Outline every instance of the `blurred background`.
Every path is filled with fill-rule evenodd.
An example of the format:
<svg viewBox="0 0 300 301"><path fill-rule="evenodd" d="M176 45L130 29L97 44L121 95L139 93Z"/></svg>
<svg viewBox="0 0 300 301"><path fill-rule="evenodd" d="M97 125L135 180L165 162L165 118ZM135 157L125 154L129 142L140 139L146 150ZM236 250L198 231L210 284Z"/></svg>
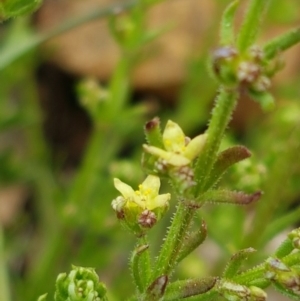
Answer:
<svg viewBox="0 0 300 301"><path fill-rule="evenodd" d="M163 128L168 118L180 124L187 135L193 137L206 129L217 87L207 68L209 55L218 45L218 31L220 17L229 0L166 0L133 16L119 8L120 1L106 0L45 0L40 9L30 17L13 19L0 25L0 144L0 181L1 269L4 281L9 281L11 300L22 301L36 300L41 293L49 292L51 297L57 273L68 271L71 264L95 267L101 279L109 288L110 300L124 300L133 290L127 266L130 252L136 240L119 225L110 204L118 194L112 184L112 177L118 177L136 188L145 176L140 166L144 122L159 115ZM181 278L220 273L234 251L251 246L262 251L249 263L256 264L272 252L282 239L280 235L299 224L300 168L299 152L300 130L300 46L296 46L280 56L286 66L273 79L272 90L276 100L276 111L267 113L245 95L242 95L224 142L223 148L236 144L245 144L253 153L253 157L231 170L220 185L249 192L263 188L265 195L259 203L249 207L206 206L201 214L207 222L209 238L202 247L180 265L177 276ZM258 44L299 25L300 2L296 0L273 0L259 36ZM151 232L153 256L157 252L169 221L167 216L158 227ZM114 17L97 18L92 15L111 5L115 5ZM242 1L237 16L237 27L242 17L247 1ZM289 300L282 297L270 295L270 300ZM66 23L73 24L70 29L61 34ZM111 105L115 98L121 104L117 109ZM127 37L132 31L134 36L131 40ZM83 16L90 16L84 23ZM167 183L162 189L168 189Z"/></svg>

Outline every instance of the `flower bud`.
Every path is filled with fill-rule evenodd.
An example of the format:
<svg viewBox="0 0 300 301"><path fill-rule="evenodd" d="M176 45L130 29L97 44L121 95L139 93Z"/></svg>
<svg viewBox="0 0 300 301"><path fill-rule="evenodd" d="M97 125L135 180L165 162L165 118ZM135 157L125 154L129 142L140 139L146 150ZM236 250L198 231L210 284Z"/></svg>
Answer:
<svg viewBox="0 0 300 301"><path fill-rule="evenodd" d="M294 267L289 267L279 259L270 257L266 262L266 268L265 277L277 284L285 290L291 291L292 293L297 295L300 296L300 271L298 268Z"/></svg>
<svg viewBox="0 0 300 301"><path fill-rule="evenodd" d="M288 236L291 240L294 247L296 249L300 250L300 228L296 228L298 229L295 229L288 234Z"/></svg>
<svg viewBox="0 0 300 301"><path fill-rule="evenodd" d="M265 301L267 296L267 294L261 289L257 287L253 286L248 287L244 285L239 284L226 280L222 280L219 285L218 290L219 292L226 300L231 301Z"/></svg>
<svg viewBox="0 0 300 301"><path fill-rule="evenodd" d="M98 112L101 104L105 102L109 99L109 94L107 90L99 84L95 78L87 78L89 79L82 80L77 86L77 91L79 95L79 100L81 105L88 111L91 116L96 118Z"/></svg>
<svg viewBox="0 0 300 301"><path fill-rule="evenodd" d="M250 297L251 293L250 289L247 286L239 284L226 280L222 280L219 285L218 288L219 293L227 300L230 301L248 301Z"/></svg>
<svg viewBox="0 0 300 301"><path fill-rule="evenodd" d="M254 286L250 286L249 288L251 292L251 299L249 300L254 301L265 301L267 298L267 294L260 288Z"/></svg>
<svg viewBox="0 0 300 301"><path fill-rule="evenodd" d="M104 284L100 282L95 270L91 268L87 268L72 266L72 270L68 275L65 273L59 274L57 278L56 283L55 301L63 301L67 300L72 301L107 301L106 292L106 288Z"/></svg>
<svg viewBox="0 0 300 301"><path fill-rule="evenodd" d="M266 60L263 50L256 45L252 45L247 51L240 53L234 48L231 46L223 46L214 51L212 58L212 69L218 80L224 85L228 87L236 87L240 86L247 90L250 96L256 101L260 103L263 109L269 109L273 108L273 100L268 91L271 85L270 79L277 70L270 61Z"/></svg>

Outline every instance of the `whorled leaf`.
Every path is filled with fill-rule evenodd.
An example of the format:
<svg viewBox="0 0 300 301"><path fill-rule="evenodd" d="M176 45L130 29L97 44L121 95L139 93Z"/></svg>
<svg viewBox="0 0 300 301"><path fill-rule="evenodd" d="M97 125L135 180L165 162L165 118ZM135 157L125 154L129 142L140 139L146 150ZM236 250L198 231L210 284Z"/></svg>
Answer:
<svg viewBox="0 0 300 301"><path fill-rule="evenodd" d="M140 261L146 260L143 255L147 250L149 247L149 245L140 245L133 251L130 262L131 266L132 273L134 281L139 291L142 292L144 288L146 282L142 280L147 280L148 276L144 274L148 274L147 271L141 271L140 267L143 262ZM143 273L143 275L140 274Z"/></svg>
<svg viewBox="0 0 300 301"><path fill-rule="evenodd" d="M294 29L279 36L268 42L263 48L266 60L267 59L271 59L275 57L277 55L291 47L300 42L300 27L295 29Z"/></svg>
<svg viewBox="0 0 300 301"><path fill-rule="evenodd" d="M202 220L200 228L198 230L191 233L186 237L179 254L178 259L178 263L182 260L192 252L200 245L203 243L207 235L207 228L206 224L204 220Z"/></svg>
<svg viewBox="0 0 300 301"><path fill-rule="evenodd" d="M249 94L254 100L260 104L263 110L268 111L272 110L275 106L275 102L273 97L272 94L267 91L263 91L261 92L257 91L249 90Z"/></svg>
<svg viewBox="0 0 300 301"><path fill-rule="evenodd" d="M221 21L220 32L220 43L223 45L233 45L234 43L235 36L234 35L234 21L235 13L238 7L238 5L240 1L238 0L234 0L236 1L231 2L225 10L222 17Z"/></svg>
<svg viewBox="0 0 300 301"><path fill-rule="evenodd" d="M200 201L203 202L219 203L220 204L225 203L241 205L247 205L258 200L261 196L262 194L261 190L251 194L247 194L243 192L239 191L231 191L229 190L222 189L218 190L210 190L200 196Z"/></svg>
<svg viewBox="0 0 300 301"><path fill-rule="evenodd" d="M251 248L244 249L239 251L233 255L228 263L225 268L223 275L223 277L228 278L230 278L238 274L240 268L244 261L247 260L248 256L255 252L255 249Z"/></svg>
<svg viewBox="0 0 300 301"><path fill-rule="evenodd" d="M218 155L212 171L209 179L207 182L206 189L209 189L211 187L219 180L229 167L241 161L250 157L251 156L251 152L244 146L238 145L239 146L234 146L227 149L219 153Z"/></svg>
<svg viewBox="0 0 300 301"><path fill-rule="evenodd" d="M193 279L183 280L177 281L168 285L166 292L164 296L164 301L170 301L181 300L181 299L199 295L203 294L207 292L215 286L217 279L216 277L204 277L206 278L197 279Z"/></svg>
<svg viewBox="0 0 300 301"><path fill-rule="evenodd" d="M274 255L278 258L282 258L287 255L291 253L293 251L294 247L292 242L291 239L287 238L289 239L284 240L277 249Z"/></svg>
<svg viewBox="0 0 300 301"><path fill-rule="evenodd" d="M270 0L254 0L249 2L249 6L245 15L238 35L237 40L238 49L242 52L246 51L248 47L254 43L259 31L261 22L262 22L264 16L270 1Z"/></svg>

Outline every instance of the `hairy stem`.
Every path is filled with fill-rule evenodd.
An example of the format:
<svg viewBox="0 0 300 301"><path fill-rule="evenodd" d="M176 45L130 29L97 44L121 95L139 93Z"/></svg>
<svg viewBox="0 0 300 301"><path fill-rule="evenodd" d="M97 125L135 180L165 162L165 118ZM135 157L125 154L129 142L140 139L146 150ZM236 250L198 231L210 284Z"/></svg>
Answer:
<svg viewBox="0 0 300 301"><path fill-rule="evenodd" d="M178 207L164 243L159 254L153 276L152 275L152 280L154 280L158 277L163 275L167 275L172 272L178 261L178 256L185 236L195 212L196 207L188 206L186 202L180 201Z"/></svg>
<svg viewBox="0 0 300 301"><path fill-rule="evenodd" d="M198 159L197 164L195 170L195 178L198 183L195 190L195 197L199 196L199 194L203 193L211 171L216 159L217 153L226 128L231 118L232 113L235 107L237 102L238 94L236 90L232 89L228 89L225 87L221 87L219 94L216 99L215 105L212 112L212 115L207 132L208 135L206 143Z"/></svg>

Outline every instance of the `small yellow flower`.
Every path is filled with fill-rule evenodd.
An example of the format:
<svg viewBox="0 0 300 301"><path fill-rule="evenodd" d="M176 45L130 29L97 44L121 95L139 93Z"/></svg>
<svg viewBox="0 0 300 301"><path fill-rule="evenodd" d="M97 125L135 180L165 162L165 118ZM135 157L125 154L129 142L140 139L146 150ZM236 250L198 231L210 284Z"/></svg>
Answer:
<svg viewBox="0 0 300 301"><path fill-rule="evenodd" d="M151 175L150 174L135 192L132 187L116 178L114 180L114 186L122 195L113 200L112 205L113 209L116 211L118 218L122 220L127 227L137 235L142 235L145 229L146 228L150 228L158 221L159 221L168 208L171 195L168 193L159 195L160 181L159 177Z"/></svg>
<svg viewBox="0 0 300 301"><path fill-rule="evenodd" d="M144 150L149 153L161 159L166 163L170 165L178 167L183 166L189 165L199 154L203 148L206 140L207 134L198 135L192 140L185 136L182 130L179 125L170 120L167 123L167 124L163 133L163 144L165 149L161 149L155 146L143 145Z"/></svg>

